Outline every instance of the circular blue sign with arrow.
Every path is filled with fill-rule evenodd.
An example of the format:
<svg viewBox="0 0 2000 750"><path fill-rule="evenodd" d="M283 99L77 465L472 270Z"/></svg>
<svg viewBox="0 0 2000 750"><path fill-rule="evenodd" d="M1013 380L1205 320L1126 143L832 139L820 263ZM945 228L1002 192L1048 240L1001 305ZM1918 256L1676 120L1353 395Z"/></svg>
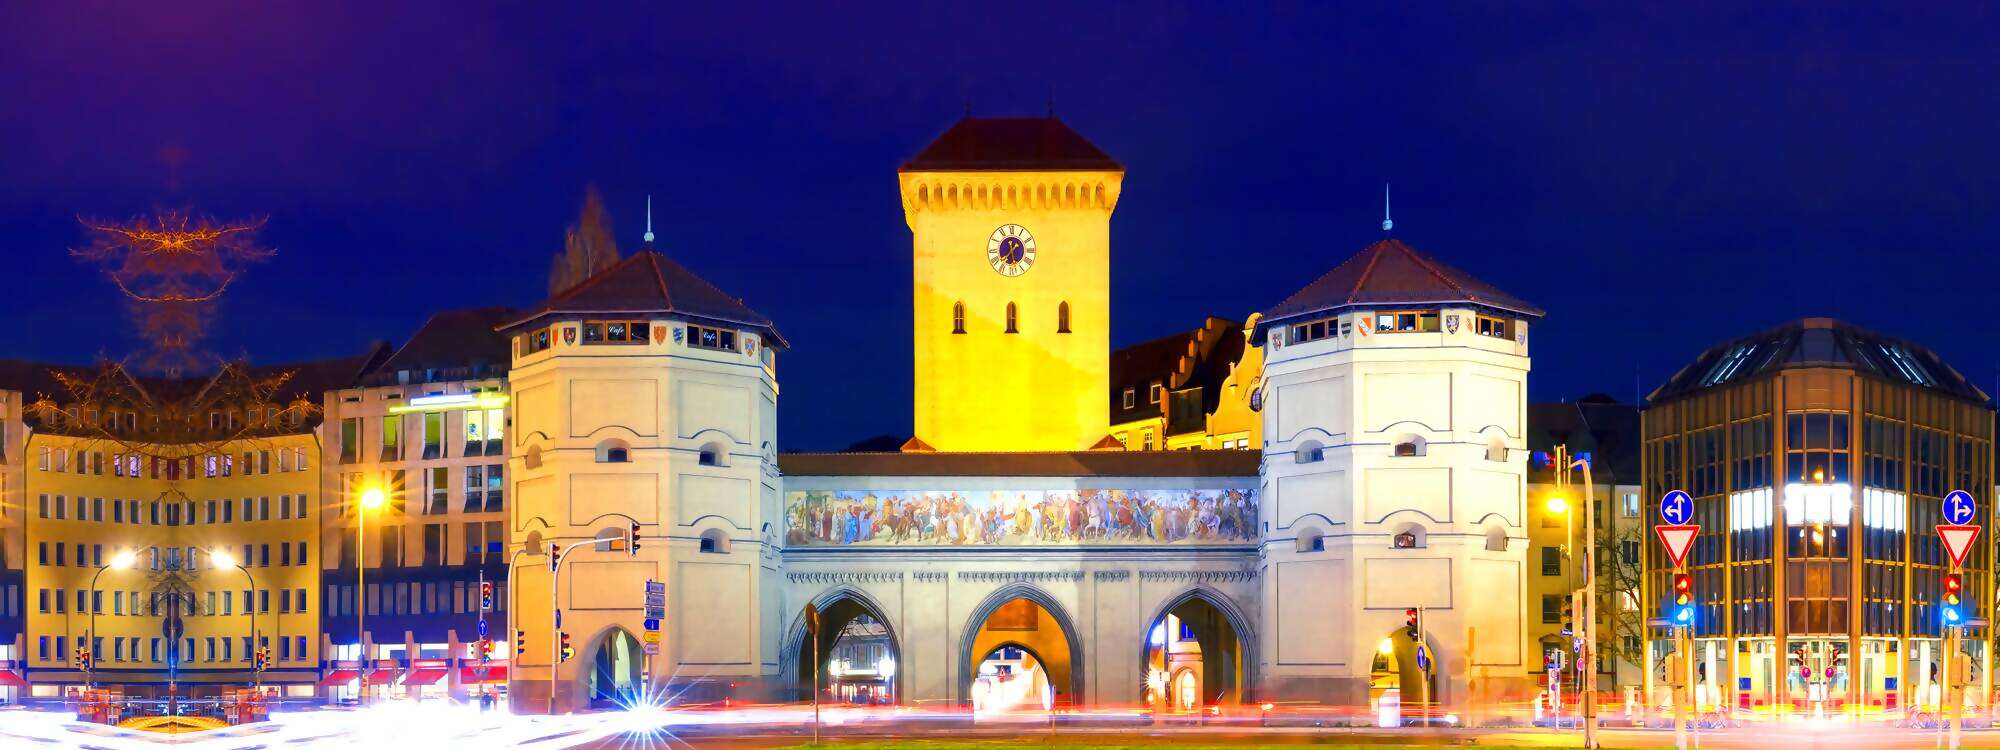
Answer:
<svg viewBox="0 0 2000 750"><path fill-rule="evenodd" d="M1692 499L1686 492L1679 490L1673 490L1666 494L1661 502L1660 513L1662 520L1671 525L1682 525L1687 523L1691 517L1692 511Z"/></svg>
<svg viewBox="0 0 2000 750"><path fill-rule="evenodd" d="M1962 490L1954 490L1945 497L1942 506L1943 514L1948 523L1954 525L1963 525L1970 524L1976 516L1976 503L1968 493Z"/></svg>

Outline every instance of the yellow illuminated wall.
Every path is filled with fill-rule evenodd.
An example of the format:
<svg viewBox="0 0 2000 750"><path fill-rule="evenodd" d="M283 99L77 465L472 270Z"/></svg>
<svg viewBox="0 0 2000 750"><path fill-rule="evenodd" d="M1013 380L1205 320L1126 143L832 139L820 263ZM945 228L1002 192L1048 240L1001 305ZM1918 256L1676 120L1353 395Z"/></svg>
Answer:
<svg viewBox="0 0 2000 750"><path fill-rule="evenodd" d="M244 439L214 446L214 453L190 454L174 446L121 444L115 441L39 433L28 437L24 466L26 657L38 683L81 683L84 675L73 665L74 648L91 633L91 607L95 604L96 683L164 686L168 680L161 618L149 614L158 594L180 589L192 595L193 612L185 618L179 681L184 684L248 684L250 675L245 643L252 630L246 593L254 588L256 628L274 659L264 683L314 683L318 668L319 620L317 518L320 504L317 439L310 433ZM100 569L128 549L137 557L132 569ZM181 461L178 480L164 467L167 461ZM217 552L226 552L232 566L222 567Z"/></svg>
<svg viewBox="0 0 2000 750"><path fill-rule="evenodd" d="M914 434L933 448L948 451L1084 450L1108 434L1109 308L1109 222L1122 186L1123 171L914 171L899 175L906 220L914 235ZM989 246L996 231L1010 224L1024 228L1034 241L1034 259L1024 272L1002 273L989 260ZM963 333L955 323L956 305L963 305ZM1015 309L1014 333L1008 333L1008 305ZM1068 332L1062 332L1060 314L1068 305Z"/></svg>

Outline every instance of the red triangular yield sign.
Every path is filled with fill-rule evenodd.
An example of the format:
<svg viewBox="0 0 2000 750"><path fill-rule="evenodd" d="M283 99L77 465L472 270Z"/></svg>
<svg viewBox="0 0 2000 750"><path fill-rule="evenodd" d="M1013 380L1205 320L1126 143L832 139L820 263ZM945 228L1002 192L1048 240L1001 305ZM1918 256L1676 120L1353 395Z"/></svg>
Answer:
<svg viewBox="0 0 2000 750"><path fill-rule="evenodd" d="M1699 524L1684 524L1680 525L1659 525L1654 527L1658 537L1667 551L1674 566L1678 567L1682 564L1700 529Z"/></svg>
<svg viewBox="0 0 2000 750"><path fill-rule="evenodd" d="M1969 525L1937 525L1936 530L1954 566L1962 565L1982 527L1975 524Z"/></svg>

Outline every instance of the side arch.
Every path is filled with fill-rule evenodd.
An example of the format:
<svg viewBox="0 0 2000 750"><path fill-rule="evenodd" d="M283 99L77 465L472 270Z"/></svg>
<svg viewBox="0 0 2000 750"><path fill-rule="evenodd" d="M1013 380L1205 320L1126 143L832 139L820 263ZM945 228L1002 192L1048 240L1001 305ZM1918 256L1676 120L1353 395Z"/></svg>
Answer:
<svg viewBox="0 0 2000 750"><path fill-rule="evenodd" d="M1070 671L1069 694L1072 705L1080 705L1084 699L1085 674L1088 657L1073 618L1056 598L1040 588L1024 582L1015 582L1001 586L986 596L972 612L962 629L958 645L958 679L956 701L962 705L970 702L971 688L977 672L977 659L984 655L974 653L975 641L989 617L1001 606L1016 599L1027 600L1039 606L1053 618L1063 634L1069 651Z"/></svg>
<svg viewBox="0 0 2000 750"><path fill-rule="evenodd" d="M1243 703L1251 702L1253 688L1259 684L1256 672L1258 662L1257 633L1252 623L1239 606L1226 594L1206 584L1197 583L1187 586L1168 598L1154 610L1143 626L1149 629L1166 618L1173 611L1192 601L1202 601L1220 612L1229 626L1235 633L1240 652L1242 683L1236 687ZM1149 647L1146 638L1142 636L1138 656L1141 676L1145 674Z"/></svg>
<svg viewBox="0 0 2000 750"><path fill-rule="evenodd" d="M811 604L823 613L842 601L851 601L864 613L882 623L899 664L893 679L896 702L904 703L907 670L900 663L905 656L895 622L886 615L887 610L872 596L851 584L840 584L823 591L810 600ZM782 641L779 675L794 681L799 690L805 690L804 685L812 680L810 663L799 658L810 645L811 634L805 620L805 609L802 605L794 615ZM815 654L814 659L825 659L835 644L822 633L820 648L823 653ZM794 698L811 700L810 690L799 694Z"/></svg>

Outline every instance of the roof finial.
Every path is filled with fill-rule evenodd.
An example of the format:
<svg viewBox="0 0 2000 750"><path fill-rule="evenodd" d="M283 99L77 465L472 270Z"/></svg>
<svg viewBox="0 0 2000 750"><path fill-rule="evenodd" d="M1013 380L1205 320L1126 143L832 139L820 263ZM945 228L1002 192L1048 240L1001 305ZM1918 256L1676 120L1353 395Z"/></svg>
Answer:
<svg viewBox="0 0 2000 750"><path fill-rule="evenodd" d="M1393 227L1393 222L1390 216L1390 187L1389 183L1385 182L1384 193L1384 218L1381 225L1384 232L1389 232Z"/></svg>
<svg viewBox="0 0 2000 750"><path fill-rule="evenodd" d="M651 196L648 194L646 202L646 228L643 237L643 241L649 245L654 241L655 237L652 226Z"/></svg>

